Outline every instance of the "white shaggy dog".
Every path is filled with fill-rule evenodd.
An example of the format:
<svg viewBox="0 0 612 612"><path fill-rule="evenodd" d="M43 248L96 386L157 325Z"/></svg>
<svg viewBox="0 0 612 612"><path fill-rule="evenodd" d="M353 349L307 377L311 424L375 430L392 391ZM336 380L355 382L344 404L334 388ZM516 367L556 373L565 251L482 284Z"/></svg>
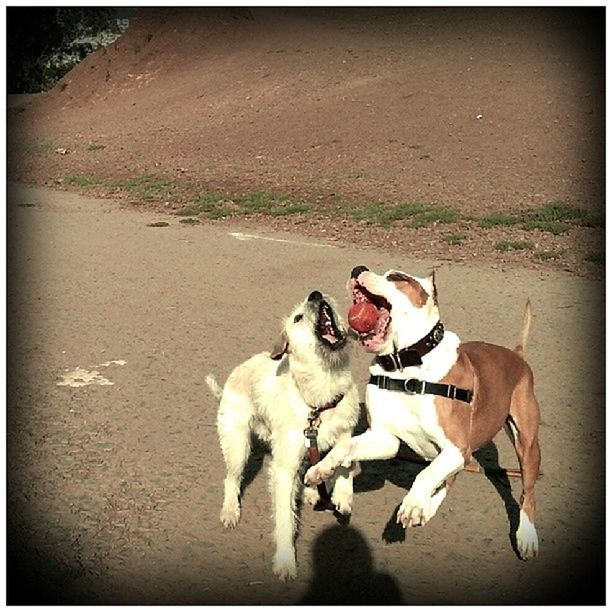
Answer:
<svg viewBox="0 0 612 612"><path fill-rule="evenodd" d="M250 436L252 431L271 445L270 484L272 496L276 550L273 562L273 572L282 580L296 578L296 566L294 542L296 531L296 498L302 486L300 470L306 454L305 431L311 418L317 430L317 445L324 452L342 439L349 439L359 416L358 392L350 372L346 331L329 298L314 290L286 319L279 345L272 351L257 354L235 368L228 378L222 391L211 374L205 380L220 401L217 424L220 442L227 469L224 485L224 499L220 517L224 527L235 527L240 517L240 485L244 468L250 452ZM330 499L341 514L350 514L353 494L353 477L356 464L339 470L329 484L334 488ZM308 501L313 504L319 498L315 488L303 492ZM320 412L320 418L312 418Z"/></svg>

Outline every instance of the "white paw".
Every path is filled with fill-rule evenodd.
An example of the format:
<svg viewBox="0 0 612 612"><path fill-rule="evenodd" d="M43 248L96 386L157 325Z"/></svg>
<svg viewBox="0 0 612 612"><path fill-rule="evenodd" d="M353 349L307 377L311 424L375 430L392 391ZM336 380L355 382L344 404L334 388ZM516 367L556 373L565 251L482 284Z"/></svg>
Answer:
<svg viewBox="0 0 612 612"><path fill-rule="evenodd" d="M411 527L423 526L431 519L433 515L431 507L431 497L428 495L420 495L411 490L405 497L398 511L397 518L397 523L401 523L404 528Z"/></svg>
<svg viewBox="0 0 612 612"><path fill-rule="evenodd" d="M539 546L537 533L534 525L529 519L523 510L521 509L519 526L516 533L516 538L517 548L521 559L526 560L536 557L538 554Z"/></svg>
<svg viewBox="0 0 612 612"><path fill-rule="evenodd" d="M292 552L277 552L274 557L273 564L273 572L282 582L295 579L297 575L297 571L295 558L295 554Z"/></svg>
<svg viewBox="0 0 612 612"><path fill-rule="evenodd" d="M319 500L319 494L317 489L310 487L304 487L302 494L302 499L303 503L308 505L315 506Z"/></svg>
<svg viewBox="0 0 612 612"><path fill-rule="evenodd" d="M328 479L333 475L334 471L333 469L326 468L324 462L320 462L307 470L304 481L306 485L317 485Z"/></svg>
<svg viewBox="0 0 612 612"><path fill-rule="evenodd" d="M238 502L225 502L221 510L220 519L223 525L227 528L234 528L238 524L240 516L240 506Z"/></svg>
<svg viewBox="0 0 612 612"><path fill-rule="evenodd" d="M332 502L336 507L337 511L341 514L347 516L351 514L352 510L352 494L342 493L336 493L334 489L331 498Z"/></svg>

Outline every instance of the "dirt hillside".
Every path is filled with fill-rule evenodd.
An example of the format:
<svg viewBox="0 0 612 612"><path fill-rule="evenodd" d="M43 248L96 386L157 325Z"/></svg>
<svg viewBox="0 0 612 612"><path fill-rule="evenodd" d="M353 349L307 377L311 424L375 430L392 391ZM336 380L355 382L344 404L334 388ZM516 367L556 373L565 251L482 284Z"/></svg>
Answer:
<svg viewBox="0 0 612 612"><path fill-rule="evenodd" d="M306 232L327 232L355 242L392 243L405 252L417 249L436 257L463 259L479 256L529 260L531 253L497 254L492 246L501 235L483 237L469 226L470 217L534 209L557 201L603 216L603 12L562 9L269 9L193 9L142 9L125 34L112 45L93 54L69 73L52 91L9 110L9 176L15 180L65 186L73 176L117 180L146 175L164 178L179 190L194 192L264 190L310 197L322 207L332 202L421 202L459 210L465 224L452 227L464 237L444 242L437 223L427 235L396 223L381 234L350 220L340 226L330 221L318 222L315 214ZM589 272L592 262L603 262L603 232L600 227L578 227L559 237L542 231L527 237L541 257L578 272ZM284 227L304 222L299 215L275 220ZM508 228L509 239L525 240L518 228Z"/></svg>

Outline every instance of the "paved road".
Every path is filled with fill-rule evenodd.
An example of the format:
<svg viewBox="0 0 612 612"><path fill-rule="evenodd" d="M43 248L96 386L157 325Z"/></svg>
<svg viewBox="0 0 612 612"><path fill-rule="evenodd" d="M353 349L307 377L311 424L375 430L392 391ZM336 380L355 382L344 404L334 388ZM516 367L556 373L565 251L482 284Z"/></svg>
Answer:
<svg viewBox="0 0 612 612"><path fill-rule="evenodd" d="M393 266L423 275L433 262L371 250L299 243L298 236L270 236L276 240L239 239L220 227L184 225L155 213L120 209L114 202L36 188L12 186L9 201L8 388L10 596L40 601L106 603L425 603L582 603L601 601L604 540L604 449L603 283L559 273L444 263L437 275L445 325L465 339L483 339L513 346L519 329L524 301L530 295L536 315L528 352L545 421L541 434L544 473L537 488L541 556L528 564L517 560L509 541L509 515L513 521L517 511L507 488L480 475L462 474L438 516L427 527L402 533L391 520L417 467L400 461L368 463L356 482L357 492L350 526L339 526L330 514L303 509L298 543L299 580L281 585L271 573L271 526L265 454L258 452L251 463L242 521L235 531L225 532L218 521L223 470L215 429L216 406L203 381L212 370L222 381L233 366L251 354L270 347L280 329L280 319L309 292L316 288L336 294L343 308L349 307L344 285L349 269L359 262L379 271ZM517 465L508 441L501 435L496 440L501 465ZM369 358L354 347L354 375L363 382ZM519 497L520 484L512 481L512 495ZM147 226L158 220L168 221L168 227Z"/></svg>

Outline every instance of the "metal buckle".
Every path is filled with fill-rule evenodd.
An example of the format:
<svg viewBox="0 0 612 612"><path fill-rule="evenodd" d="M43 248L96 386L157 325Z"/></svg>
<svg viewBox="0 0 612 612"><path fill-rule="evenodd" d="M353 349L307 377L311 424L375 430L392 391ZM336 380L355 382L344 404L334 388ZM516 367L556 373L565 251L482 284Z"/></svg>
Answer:
<svg viewBox="0 0 612 612"><path fill-rule="evenodd" d="M404 388L405 392L412 395L417 394L421 395L425 394L425 381L420 380L416 379L409 379L404 382ZM421 384L420 390L409 388L419 383Z"/></svg>

